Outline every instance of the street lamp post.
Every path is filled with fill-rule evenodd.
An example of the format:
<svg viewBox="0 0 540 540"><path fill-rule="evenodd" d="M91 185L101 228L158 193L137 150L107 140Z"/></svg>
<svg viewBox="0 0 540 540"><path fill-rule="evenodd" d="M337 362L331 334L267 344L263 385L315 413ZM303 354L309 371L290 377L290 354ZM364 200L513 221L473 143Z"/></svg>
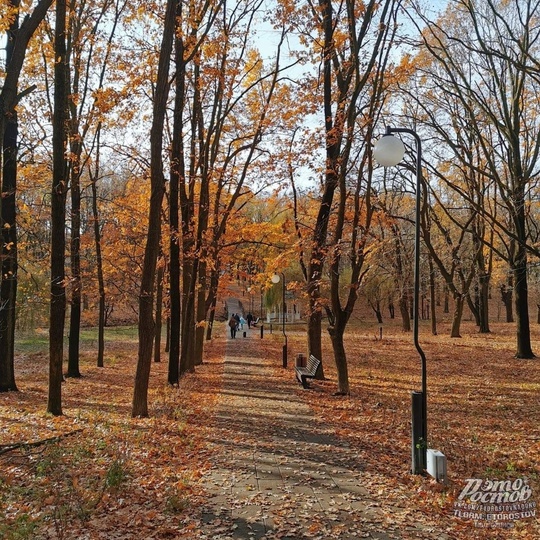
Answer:
<svg viewBox="0 0 540 540"><path fill-rule="evenodd" d="M285 298L286 284L284 272L280 272L282 281L282 330L284 338L283 353L283 368L287 368L287 354L288 348L287 335L285 329L285 312L286 314ZM271 281L275 284L279 283L280 279L280 275L276 273L272 276Z"/></svg>
<svg viewBox="0 0 540 540"><path fill-rule="evenodd" d="M374 150L374 158L382 165L386 167L395 166L404 158L405 148L402 141L391 134L396 133L405 133L413 136L416 142L416 192L415 227L413 313L413 338L415 347L419 354L421 361L421 373L422 381L421 392L412 392L412 474L421 474L426 470L427 464L427 369L426 356L419 343L418 334L419 316L420 264L420 229L421 207L421 163L422 157L421 140L416 132L407 128L395 128L387 127L385 134L376 144Z"/></svg>

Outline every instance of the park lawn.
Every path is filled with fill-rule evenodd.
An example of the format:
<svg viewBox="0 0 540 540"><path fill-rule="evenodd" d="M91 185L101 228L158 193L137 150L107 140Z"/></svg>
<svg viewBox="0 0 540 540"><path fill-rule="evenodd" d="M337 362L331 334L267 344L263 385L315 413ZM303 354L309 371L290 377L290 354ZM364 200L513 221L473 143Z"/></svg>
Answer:
<svg viewBox="0 0 540 540"><path fill-rule="evenodd" d="M216 336L207 347L205 364L182 380L179 388L166 387L167 359L152 365L148 419L130 419L130 412L137 351L136 330L119 329L109 336L104 369L95 367L95 341L90 333L84 338L81 367L83 378L66 380L63 387L64 416L55 418L45 413L47 398L47 355L37 343L23 343L16 361L18 393L0 394L0 537L8 540L26 538L198 538L198 510L205 496L200 477L211 461L207 443L221 383L225 331L218 327ZM447 327L440 325L438 336L432 336L422 324L420 339L428 360L428 415L430 446L442 451L448 458L449 485L410 474L410 391L420 389L420 363L410 335L400 331L397 323L386 324L381 338L377 324L353 323L346 337L351 385L350 397L333 396L336 386L329 339L324 333L325 382L314 382L312 390L296 390L324 422L356 449L365 464L363 475L365 486L383 512L405 527L412 522L445 527L451 538L540 538L537 520L521 520L512 530L482 529L453 516L454 503L468 478L507 479L528 478L536 501L540 489L538 473L540 453L539 402L540 360L514 359L514 325L492 324L492 334L480 335L472 324L465 321L461 339L449 339ZM295 353L305 352L305 335L299 326L288 326L289 366L283 370L281 354L282 337L281 330L243 343L253 353L276 359L275 377L292 378ZM539 344L539 328L533 327L533 344ZM7 445L30 444L7 451Z"/></svg>
<svg viewBox="0 0 540 540"><path fill-rule="evenodd" d="M167 386L167 355L163 353L162 362L152 364L149 397L150 418L130 418L137 355L137 328L107 329L105 368L96 367L96 347L95 332L84 331L81 350L81 379L65 379L63 386L63 416L54 417L46 413L48 372L47 355L40 346L40 331L35 338L22 339L16 361L16 378L19 391L0 395L0 537L4 540L40 539L127 538L155 539L176 538L190 526L190 516L202 493L198 480L208 464L205 433L220 389L225 339L215 338L207 347L205 364L183 378L179 388Z"/></svg>

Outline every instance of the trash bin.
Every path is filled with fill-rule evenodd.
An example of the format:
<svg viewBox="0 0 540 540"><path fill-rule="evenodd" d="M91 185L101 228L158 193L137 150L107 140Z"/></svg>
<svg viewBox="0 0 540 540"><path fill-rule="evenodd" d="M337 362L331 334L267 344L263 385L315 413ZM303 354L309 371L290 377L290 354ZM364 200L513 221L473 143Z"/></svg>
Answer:
<svg viewBox="0 0 540 540"><path fill-rule="evenodd" d="M306 367L307 363L307 359L305 355L301 353L298 353L296 356L296 367Z"/></svg>

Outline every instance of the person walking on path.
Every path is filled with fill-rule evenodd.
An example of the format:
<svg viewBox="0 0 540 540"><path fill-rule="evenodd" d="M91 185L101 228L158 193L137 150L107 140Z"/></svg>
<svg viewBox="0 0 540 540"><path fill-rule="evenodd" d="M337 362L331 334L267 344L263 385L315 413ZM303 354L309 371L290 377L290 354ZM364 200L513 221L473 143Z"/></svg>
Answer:
<svg viewBox="0 0 540 540"><path fill-rule="evenodd" d="M238 326L238 322L234 314L233 314L230 319L229 321L230 333L232 339L235 339L237 331Z"/></svg>
<svg viewBox="0 0 540 540"><path fill-rule="evenodd" d="M250 329L253 321L253 316L250 311L247 315L246 318L248 326L248 329Z"/></svg>

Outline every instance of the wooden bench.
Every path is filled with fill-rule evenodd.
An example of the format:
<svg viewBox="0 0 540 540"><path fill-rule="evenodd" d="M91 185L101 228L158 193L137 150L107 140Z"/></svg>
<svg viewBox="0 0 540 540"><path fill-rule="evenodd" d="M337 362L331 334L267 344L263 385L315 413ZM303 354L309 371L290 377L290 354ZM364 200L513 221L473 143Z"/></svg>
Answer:
<svg viewBox="0 0 540 540"><path fill-rule="evenodd" d="M307 380L309 378L315 378L318 370L322 362L314 356L310 354L306 367L295 367L295 372L297 380L302 384L303 388L309 388Z"/></svg>

